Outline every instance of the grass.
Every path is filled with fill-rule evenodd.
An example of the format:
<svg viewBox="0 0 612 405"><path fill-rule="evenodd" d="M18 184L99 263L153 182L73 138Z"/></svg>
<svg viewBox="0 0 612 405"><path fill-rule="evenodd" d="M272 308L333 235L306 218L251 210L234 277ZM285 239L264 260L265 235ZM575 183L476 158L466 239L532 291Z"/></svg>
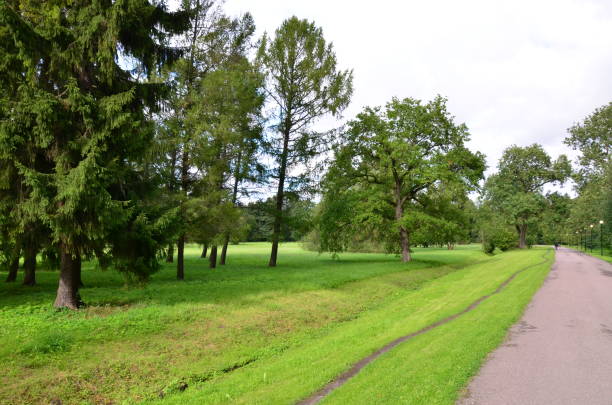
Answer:
<svg viewBox="0 0 612 405"><path fill-rule="evenodd" d="M0 391L0 403L48 403L56 398L68 403L152 402L175 403L291 403L310 394L362 357L391 340L458 311L483 294L491 291L512 272L539 259L544 250L510 252L491 257L481 253L478 247L462 247L453 251L438 249L415 249L415 262L402 265L394 255L368 254L346 254L338 261L302 250L295 244L281 245L279 268L266 268L268 244L247 244L230 247L229 265L209 271L195 246L186 251L187 282L175 282L173 267L167 264L145 288L126 288L117 273L96 271L90 263L84 270L83 297L90 306L79 312L55 311L50 307L57 281L57 273L38 272L39 285L33 289L17 285L0 286L0 359L6 371ZM496 314L501 307L505 316L489 318L489 311L481 314L484 320L476 335L488 342L471 358L458 364L470 371L450 391L450 399L477 369L482 359L503 337L509 325L517 318L549 268L552 261L519 276L505 292L486 302ZM454 340L443 345L460 352L474 342L472 334L453 327L467 319L467 315L397 348L392 352L416 355L409 347L448 328L435 342ZM378 366L396 357L388 354L366 368L356 378L327 398L332 403L358 402L372 397L361 382ZM425 368L419 373L434 379L435 372ZM487 308L483 303L471 316ZM439 354L437 364L448 354Z"/></svg>
<svg viewBox="0 0 612 405"><path fill-rule="evenodd" d="M608 249L603 249L603 255L599 253L602 251L598 248L592 249L593 250L587 249L586 252L582 246L567 246L570 248L581 252L600 259L606 261L610 263L612 263L612 251Z"/></svg>

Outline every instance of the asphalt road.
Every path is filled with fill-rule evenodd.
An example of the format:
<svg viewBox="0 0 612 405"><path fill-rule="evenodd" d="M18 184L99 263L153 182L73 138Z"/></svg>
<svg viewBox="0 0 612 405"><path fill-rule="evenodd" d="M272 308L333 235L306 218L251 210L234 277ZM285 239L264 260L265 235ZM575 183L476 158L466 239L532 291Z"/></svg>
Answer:
<svg viewBox="0 0 612 405"><path fill-rule="evenodd" d="M612 265L603 261L569 249L559 248L553 268L543 286L535 295L521 320L513 326L506 341L492 353L479 373L471 382L463 398L458 401L457 405L612 405Z"/></svg>

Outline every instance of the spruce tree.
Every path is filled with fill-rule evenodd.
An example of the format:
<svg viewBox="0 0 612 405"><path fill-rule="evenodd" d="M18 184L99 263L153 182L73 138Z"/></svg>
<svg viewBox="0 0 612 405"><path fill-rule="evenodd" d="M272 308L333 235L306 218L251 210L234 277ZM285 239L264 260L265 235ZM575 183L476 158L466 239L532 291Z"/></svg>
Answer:
<svg viewBox="0 0 612 405"><path fill-rule="evenodd" d="M137 201L139 186L138 162L149 145L152 133L145 111L156 106L164 92L164 85L143 81L163 64L177 59L179 51L166 45L168 36L180 33L186 26L188 14L184 12L169 12L163 3L140 0L89 2L28 0L30 1L0 1L0 20L4 37L10 37L11 43L5 46L15 48L11 63L0 65L0 77L17 76L19 85L3 98L0 107L0 158L3 164L16 167L19 179L29 191L18 203L19 207L49 229L52 242L59 250L60 277L55 306L76 309L80 304L79 289L81 259L97 255L105 264L109 260L120 269L137 272L140 279L156 268L154 239L165 221L152 224Z"/></svg>

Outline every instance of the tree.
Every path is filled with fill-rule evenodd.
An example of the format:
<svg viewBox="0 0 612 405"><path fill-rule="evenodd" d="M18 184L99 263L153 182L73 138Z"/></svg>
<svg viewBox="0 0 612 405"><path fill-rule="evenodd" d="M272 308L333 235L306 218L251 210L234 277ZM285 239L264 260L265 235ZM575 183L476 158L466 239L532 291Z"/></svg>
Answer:
<svg viewBox="0 0 612 405"><path fill-rule="evenodd" d="M575 177L576 182L580 187L594 177L602 177L612 161L612 102L597 109L581 123L577 123L568 129L569 136L565 138L564 143L581 153L578 159L580 169Z"/></svg>
<svg viewBox="0 0 612 405"><path fill-rule="evenodd" d="M441 203L454 194L463 195L469 190L475 189L485 167L483 154L470 152L464 145L470 138L465 124L457 125L446 109L446 99L439 96L424 104L412 98L400 100L395 98L384 107L366 108L349 124L343 140L336 148L334 159L325 179L323 206L325 220L320 221L322 228L321 237L324 250L340 251L344 249L341 233L369 232L387 240L390 250L401 252L403 262L410 261L411 234L427 225L438 224L443 221ZM449 191L445 198L434 198L435 191Z"/></svg>
<svg viewBox="0 0 612 405"><path fill-rule="evenodd" d="M166 38L184 29L188 16L183 12L169 13L164 6L141 0L128 0L120 2L75 2L66 0L50 2L28 1L4 1L0 3L0 19L4 28L9 31L13 46L19 50L15 56L21 78L19 87L0 107L0 158L11 163L29 192L19 203L21 210L36 216L37 220L49 228L53 244L60 251L60 278L54 306L77 309L81 301L78 293L82 257L98 256L102 264L112 264L120 270L137 273L141 279L156 269L156 245L152 237L161 233L164 221L154 223L146 214L137 192L141 184L138 163L149 144L152 132L145 112L156 107L165 86L140 80L131 73L137 71L147 75L178 56L177 50L166 45ZM1 76L15 67L3 64ZM130 69L119 63L121 59L129 61ZM29 157L14 151L30 151Z"/></svg>
<svg viewBox="0 0 612 405"><path fill-rule="evenodd" d="M526 147L512 146L504 150L503 154L498 164L498 172L487 179L485 186L484 202L499 212L506 221L514 226L517 232L519 240L519 248L527 248L527 237L529 227L536 223L539 219L546 206L545 198L543 194L543 186L552 183L562 183L571 175L571 166L566 156L561 154L554 162L539 144L534 144Z"/></svg>
<svg viewBox="0 0 612 405"><path fill-rule="evenodd" d="M321 29L311 22L292 17L283 22L275 33L275 38L269 39L265 34L258 52L258 60L267 78L267 92L275 107L275 112L277 137L272 140L271 154L276 164L273 175L277 182L275 215L272 236L272 247L269 266L276 266L281 229L283 222L283 209L286 190L298 192L303 183L304 177L291 177L292 171L300 164L305 165L317 154L324 139L322 135L310 130L311 124L317 119L327 114L337 115L348 105L352 92L352 72L337 70L336 58L332 45L326 43Z"/></svg>
<svg viewBox="0 0 612 405"><path fill-rule="evenodd" d="M246 57L255 27L250 13L236 19L225 17L216 0L185 0L182 5L193 13L190 28L178 41L187 49L180 61L166 74L175 91L166 104L166 112L160 119L159 141L161 158L165 161L164 172L168 193L174 195L180 208L182 226L177 235L177 279L184 280L184 246L193 224L189 223L189 218L201 218L193 212L197 207L188 201L193 198L215 205L224 204L223 200L210 198L207 194L221 198L225 189L229 171L240 142L255 132L252 122L256 120L263 101L260 90L262 78ZM211 235L211 267L216 267L217 246L220 242L215 235ZM242 167L251 156L247 156L248 149L245 144ZM201 207L202 212L217 212L211 207Z"/></svg>
<svg viewBox="0 0 612 405"><path fill-rule="evenodd" d="M237 204L241 189L241 184L245 181L256 181L263 170L262 165L255 159L261 150L262 142L261 110L264 102L262 91L263 78L259 71L242 55L234 55L216 71L208 74L202 81L196 104L192 111L191 119L195 122L193 126L198 133L206 134L206 145L198 146L207 153L200 153L195 163L202 175L202 182L207 192L219 197L208 201L213 204L233 207L235 214L228 214L227 210L216 220L220 234L211 235L211 267L215 267L217 245L222 244L220 265L226 264L227 250L233 229L240 235L239 227L233 227L234 219L240 214Z"/></svg>
<svg viewBox="0 0 612 405"><path fill-rule="evenodd" d="M577 185L578 197L573 201L569 223L571 233L584 231L584 227L604 221L600 228L607 235L612 234L612 102L597 109L580 123L574 125L568 129L569 135L564 142L581 153L577 160L579 167L573 177Z"/></svg>

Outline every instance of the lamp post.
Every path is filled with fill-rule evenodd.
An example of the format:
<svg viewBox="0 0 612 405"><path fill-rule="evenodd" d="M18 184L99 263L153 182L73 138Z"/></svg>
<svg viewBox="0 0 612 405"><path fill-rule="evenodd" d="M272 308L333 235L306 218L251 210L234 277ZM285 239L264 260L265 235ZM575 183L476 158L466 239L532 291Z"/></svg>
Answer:
<svg viewBox="0 0 612 405"><path fill-rule="evenodd" d="M593 230L594 225L592 223L590 226L590 238L589 245L590 251L592 254L593 246L593 240L592 236Z"/></svg>
<svg viewBox="0 0 612 405"><path fill-rule="evenodd" d="M603 225L604 221L602 220L599 221L600 227L600 253L602 257L603 255Z"/></svg>

